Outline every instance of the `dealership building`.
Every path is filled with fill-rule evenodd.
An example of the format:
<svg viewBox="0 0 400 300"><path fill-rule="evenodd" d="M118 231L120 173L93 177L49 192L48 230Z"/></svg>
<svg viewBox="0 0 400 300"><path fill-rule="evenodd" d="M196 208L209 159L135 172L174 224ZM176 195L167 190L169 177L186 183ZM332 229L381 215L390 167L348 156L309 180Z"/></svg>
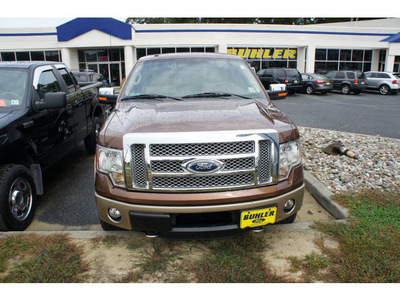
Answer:
<svg viewBox="0 0 400 300"><path fill-rule="evenodd" d="M91 69L103 74L113 84L118 85L140 57L153 54L184 52L205 52L228 53L243 57L257 70L273 67L285 67L296 68L301 72L324 74L332 70L388 71L400 72L400 18L391 18L375 20L309 25L221 24L128 24L112 18L77 18L53 28L0 28L0 61L44 60L65 62L71 69Z"/></svg>

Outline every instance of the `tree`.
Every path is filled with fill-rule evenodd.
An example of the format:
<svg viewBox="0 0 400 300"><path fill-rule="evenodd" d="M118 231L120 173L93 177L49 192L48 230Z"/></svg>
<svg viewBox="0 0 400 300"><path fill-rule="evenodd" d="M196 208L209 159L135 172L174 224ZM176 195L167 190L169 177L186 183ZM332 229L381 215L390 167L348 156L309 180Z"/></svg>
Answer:
<svg viewBox="0 0 400 300"><path fill-rule="evenodd" d="M133 24L171 24L194 23L219 23L242 24L277 24L298 25L302 25L324 23L345 22L366 20L377 19L375 18L207 18L209 17L201 18L202 17L196 18L138 18L130 17L126 19L126 23Z"/></svg>

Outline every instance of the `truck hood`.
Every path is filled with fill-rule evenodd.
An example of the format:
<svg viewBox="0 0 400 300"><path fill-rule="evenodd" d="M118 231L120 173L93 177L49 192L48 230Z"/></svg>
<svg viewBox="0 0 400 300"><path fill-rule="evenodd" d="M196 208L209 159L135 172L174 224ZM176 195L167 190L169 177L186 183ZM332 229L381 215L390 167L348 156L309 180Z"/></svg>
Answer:
<svg viewBox="0 0 400 300"><path fill-rule="evenodd" d="M167 100L161 101L152 100L148 101L121 102L108 119L100 136L99 143L105 146L121 148L123 135L127 133L175 132L217 131L236 130L274 129L279 133L279 142L282 142L298 138L298 132L290 119L273 105L265 100L260 101L251 99L186 99L182 101Z"/></svg>
<svg viewBox="0 0 400 300"><path fill-rule="evenodd" d="M25 113L25 111L21 110L7 110L9 111L2 110L4 111L0 111L0 130L12 123L23 116Z"/></svg>

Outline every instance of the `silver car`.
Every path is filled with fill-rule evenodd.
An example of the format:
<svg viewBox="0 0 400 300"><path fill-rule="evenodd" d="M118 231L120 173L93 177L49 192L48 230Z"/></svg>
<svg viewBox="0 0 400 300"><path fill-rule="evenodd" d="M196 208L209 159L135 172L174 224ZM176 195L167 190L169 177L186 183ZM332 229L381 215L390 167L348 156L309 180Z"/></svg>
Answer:
<svg viewBox="0 0 400 300"><path fill-rule="evenodd" d="M390 94L394 94L398 93L400 86L400 77L390 72L382 72L372 71L368 72L364 72L367 79L367 90L377 90L380 94L385 95Z"/></svg>

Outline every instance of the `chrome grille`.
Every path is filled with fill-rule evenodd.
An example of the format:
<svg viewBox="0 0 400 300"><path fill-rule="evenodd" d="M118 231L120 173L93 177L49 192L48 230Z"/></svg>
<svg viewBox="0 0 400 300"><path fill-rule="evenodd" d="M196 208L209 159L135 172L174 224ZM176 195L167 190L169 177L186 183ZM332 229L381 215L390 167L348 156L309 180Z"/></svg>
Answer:
<svg viewBox="0 0 400 300"><path fill-rule="evenodd" d="M263 140L259 141L259 183L268 183L271 179L271 166L272 168L271 159L271 141L269 140Z"/></svg>
<svg viewBox="0 0 400 300"><path fill-rule="evenodd" d="M146 188L148 182L146 164L144 151L145 145L141 144L135 144L131 146L132 159L131 160L131 166L133 182L133 186L135 187L142 188Z"/></svg>
<svg viewBox="0 0 400 300"><path fill-rule="evenodd" d="M181 156L201 156L220 155L239 154L254 153L254 141L247 141L245 142L238 142L216 143L201 143L179 144L154 144L150 145L150 155L155 157L164 156L172 157Z"/></svg>
<svg viewBox="0 0 400 300"><path fill-rule="evenodd" d="M153 177L153 187L159 189L196 189L230 187L237 187L249 185L254 184L254 174L250 173L240 173L242 174L224 175L202 176L174 177Z"/></svg>
<svg viewBox="0 0 400 300"><path fill-rule="evenodd" d="M185 170L182 165L184 161L180 160L162 160L158 161L154 159L151 163L151 173L185 173ZM255 168L255 161L254 157L244 157L246 158L222 159L220 161L224 163L223 171L233 171L246 170L250 170Z"/></svg>
<svg viewBox="0 0 400 300"><path fill-rule="evenodd" d="M278 162L277 146L278 134L274 131L257 130L253 131L196 132L170 133L127 134L124 138L124 150L129 148L129 153L125 152L125 158L129 158L125 165L128 190L179 192L213 191L251 187L276 183ZM214 171L201 173L191 169L192 162L207 160L217 162L221 166Z"/></svg>

